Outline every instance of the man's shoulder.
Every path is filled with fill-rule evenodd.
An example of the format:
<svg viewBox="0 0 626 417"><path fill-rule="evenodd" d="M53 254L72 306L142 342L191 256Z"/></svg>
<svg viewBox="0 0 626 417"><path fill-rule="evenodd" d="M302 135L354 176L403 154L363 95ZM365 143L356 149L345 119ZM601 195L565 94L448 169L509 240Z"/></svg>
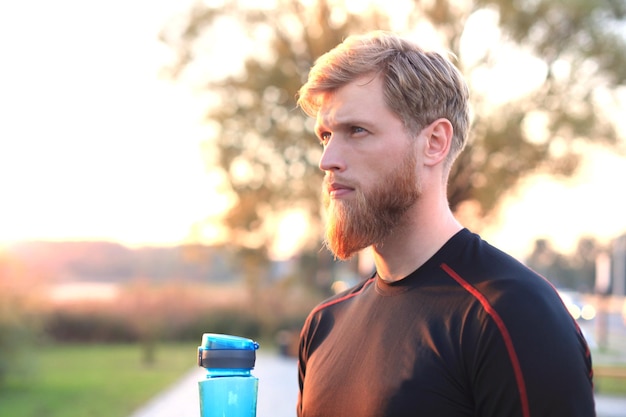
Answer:
<svg viewBox="0 0 626 417"><path fill-rule="evenodd" d="M485 289L489 288L495 290L532 292L537 291L543 292L550 289L551 285L546 279L517 259L487 242L477 235L472 233L466 233L463 239L463 246L459 245L454 255L442 260L441 266L447 273L458 281L462 281L472 286Z"/></svg>
<svg viewBox="0 0 626 417"><path fill-rule="evenodd" d="M437 263L446 263L451 267L462 272L481 271L497 271L498 269L507 270L514 269L526 272L527 268L520 261L486 241L479 235L471 232L467 229L463 229L450 239L444 246L435 256Z"/></svg>
<svg viewBox="0 0 626 417"><path fill-rule="evenodd" d="M312 310L311 314L321 311L332 306L338 305L353 298L357 296L367 289L370 285L374 283L376 277L372 277L367 279L363 279L351 287L343 291L331 296L320 303Z"/></svg>

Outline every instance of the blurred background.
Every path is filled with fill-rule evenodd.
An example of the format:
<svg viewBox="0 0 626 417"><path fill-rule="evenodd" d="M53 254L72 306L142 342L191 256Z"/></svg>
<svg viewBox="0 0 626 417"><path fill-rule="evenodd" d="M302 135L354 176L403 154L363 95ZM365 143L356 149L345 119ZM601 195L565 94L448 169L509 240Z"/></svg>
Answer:
<svg viewBox="0 0 626 417"><path fill-rule="evenodd" d="M416 0L390 1L313 0L219 1L161 0L60 1L2 2L0 8L0 416L127 416L195 364L195 350L203 332L232 333L260 340L268 353L290 356L304 317L315 304L372 272L367 250L350 262L337 262L322 248L319 194L322 175L316 165L322 151L313 135L312 124L295 105L295 95L315 59L350 34L389 28L450 56L468 79L472 92L473 130L468 148L456 163L449 187L450 205L465 225L546 276L558 289L592 344L599 393L626 396L626 195L626 3L622 0Z"/></svg>

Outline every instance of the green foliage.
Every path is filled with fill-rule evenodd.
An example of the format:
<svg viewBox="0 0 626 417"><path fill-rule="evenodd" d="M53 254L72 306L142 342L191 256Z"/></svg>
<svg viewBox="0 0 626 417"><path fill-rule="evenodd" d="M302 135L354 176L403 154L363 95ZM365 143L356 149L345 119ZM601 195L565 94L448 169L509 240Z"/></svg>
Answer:
<svg viewBox="0 0 626 417"><path fill-rule="evenodd" d="M186 341L198 339L204 332L210 332L245 335L254 339L273 330L265 327L260 318L251 311L241 307L237 308L226 307L224 308L211 308L196 311L196 314L187 316L169 326L165 317L160 318L161 324L160 330L149 334L144 334L137 328L143 325L116 313L109 308L102 308L90 312L68 309L55 311L44 317L46 338L60 342L103 343L138 342L147 339L153 340Z"/></svg>
<svg viewBox="0 0 626 417"><path fill-rule="evenodd" d="M250 311L230 309L221 309L223 310L208 311L193 318L176 329L169 336L179 340L197 340L205 332L239 335L254 339L258 339L262 335L263 331L262 324L259 318Z"/></svg>
<svg viewBox="0 0 626 417"><path fill-rule="evenodd" d="M574 0L486 0L462 2L447 0L424 2L415 0L411 9L399 19L392 20L382 8L351 11L340 1L318 0L306 3L295 0L277 0L275 7L252 6L250 2L196 3L188 14L164 29L162 38L178 56L169 69L173 77L191 81L208 94L207 121L214 129L214 135L208 139L209 147L218 151L208 163L218 165L227 178L227 189L238 199L226 219L234 245L264 251L275 236L264 224L270 213L298 207L309 211L314 229L320 225L318 197L321 175L316 165L321 151L313 138L312 125L295 106L295 95L315 59L350 34L373 29L391 29L406 33L430 23L438 32L423 38L440 37L444 47L454 53L470 84L476 116L470 144L455 165L449 186L449 200L454 210L467 201L475 202L484 216L496 209L503 194L513 188L522 177L540 171L558 175L572 175L581 157L581 142L615 144L617 136L614 123L603 109L618 86L624 86L626 74L626 42L623 31L625 17L624 2L617 0L590 1ZM230 41L223 31L227 24L245 37L252 52L241 58L245 65L229 74L211 78L210 67L202 67L203 62L221 62L224 57L212 55L210 45ZM525 90L494 101L493 96L521 83L533 68L536 78ZM489 38L478 36L474 42L466 40L483 32L491 21L494 26ZM520 59L514 71L501 69L511 58ZM472 31L470 23L486 16L490 18L472 26L479 29Z"/></svg>
<svg viewBox="0 0 626 417"><path fill-rule="evenodd" d="M32 347L38 339L40 327L37 315L29 308L32 301L30 288L34 280L23 264L7 256L0 252L0 388L6 379L16 374L28 374L32 369L29 362Z"/></svg>
<svg viewBox="0 0 626 417"><path fill-rule="evenodd" d="M14 375L28 374L32 369L28 362L35 338L35 334L32 328L14 323L0 322L0 389L6 379Z"/></svg>
<svg viewBox="0 0 626 417"><path fill-rule="evenodd" d="M530 89L524 94L495 108L481 96L475 97L476 117L472 142L457 166L456 175L468 178L465 194L452 199L476 199L486 213L496 207L503 192L515 186L521 177L540 171L552 174L568 176L574 172L584 154L583 143L588 142L606 145L617 144L618 134L615 121L607 117L606 105L611 106L616 88L626 84L626 36L621 28L626 22L624 3L615 1L542 0L536 1L482 0L477 2L471 13L490 11L497 17L502 34L500 44L484 51L484 55L471 67L463 67L470 80L480 72L498 65L497 59L506 59L511 56L510 51L530 54L543 74L536 87ZM523 80L523 72L514 71L508 78L511 86ZM534 122L536 129L528 129Z"/></svg>
<svg viewBox="0 0 626 417"><path fill-rule="evenodd" d="M140 339L135 325L126 318L114 311L105 308L86 311L79 309L56 309L45 316L45 323L44 327L46 336L53 340L65 342L89 342L93 343L112 342L135 342Z"/></svg>
<svg viewBox="0 0 626 417"><path fill-rule="evenodd" d="M41 318L46 340L64 343L102 343L139 342L145 347L146 361L150 361L152 347L162 341L197 341L204 332L233 334L271 341L280 329L300 327L311 308L320 301L320 297L311 295L307 292L279 285L266 285L253 294L242 284L224 287L194 285L187 287L181 285L161 286L142 284L124 290L114 303L77 303L49 307Z"/></svg>
<svg viewBox="0 0 626 417"><path fill-rule="evenodd" d="M186 371L195 367L196 345L188 344L158 345L155 363L149 367L144 366L140 360L140 348L135 345L43 345L38 348L36 354L30 357L38 371L28 377L11 376L5 385L0 387L0 417L36 417L40 416L53 417L125 417L175 381Z"/></svg>

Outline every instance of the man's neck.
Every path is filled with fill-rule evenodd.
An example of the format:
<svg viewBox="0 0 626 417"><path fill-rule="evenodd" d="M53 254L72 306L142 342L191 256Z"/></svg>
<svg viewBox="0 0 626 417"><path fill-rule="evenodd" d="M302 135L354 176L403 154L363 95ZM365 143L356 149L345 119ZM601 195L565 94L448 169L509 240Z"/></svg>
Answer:
<svg viewBox="0 0 626 417"><path fill-rule="evenodd" d="M462 225L456 220L446 205L444 210L433 211L438 215L428 217L407 214L403 223L397 227L386 241L373 247L373 254L377 272L380 278L387 282L392 282L401 280L417 269L429 259L454 235L462 229Z"/></svg>

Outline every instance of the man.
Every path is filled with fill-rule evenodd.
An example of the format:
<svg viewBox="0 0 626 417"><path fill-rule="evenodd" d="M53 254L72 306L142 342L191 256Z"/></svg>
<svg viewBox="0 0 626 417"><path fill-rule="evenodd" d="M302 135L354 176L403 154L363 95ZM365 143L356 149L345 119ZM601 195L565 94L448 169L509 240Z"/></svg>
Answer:
<svg viewBox="0 0 626 417"><path fill-rule="evenodd" d="M317 306L308 317L300 336L298 417L389 417L418 416L441 417L474 416L479 417L594 416L594 406L590 352L580 330L548 282L460 225L449 209L445 190L452 163L465 144L469 128L468 88L456 68L439 54L426 51L390 33L376 32L350 38L317 60L299 94L298 106L316 119L316 133L324 148L319 165L324 172L323 198L328 218L326 244L338 259L347 259L363 248L372 246L376 271L371 278Z"/></svg>

